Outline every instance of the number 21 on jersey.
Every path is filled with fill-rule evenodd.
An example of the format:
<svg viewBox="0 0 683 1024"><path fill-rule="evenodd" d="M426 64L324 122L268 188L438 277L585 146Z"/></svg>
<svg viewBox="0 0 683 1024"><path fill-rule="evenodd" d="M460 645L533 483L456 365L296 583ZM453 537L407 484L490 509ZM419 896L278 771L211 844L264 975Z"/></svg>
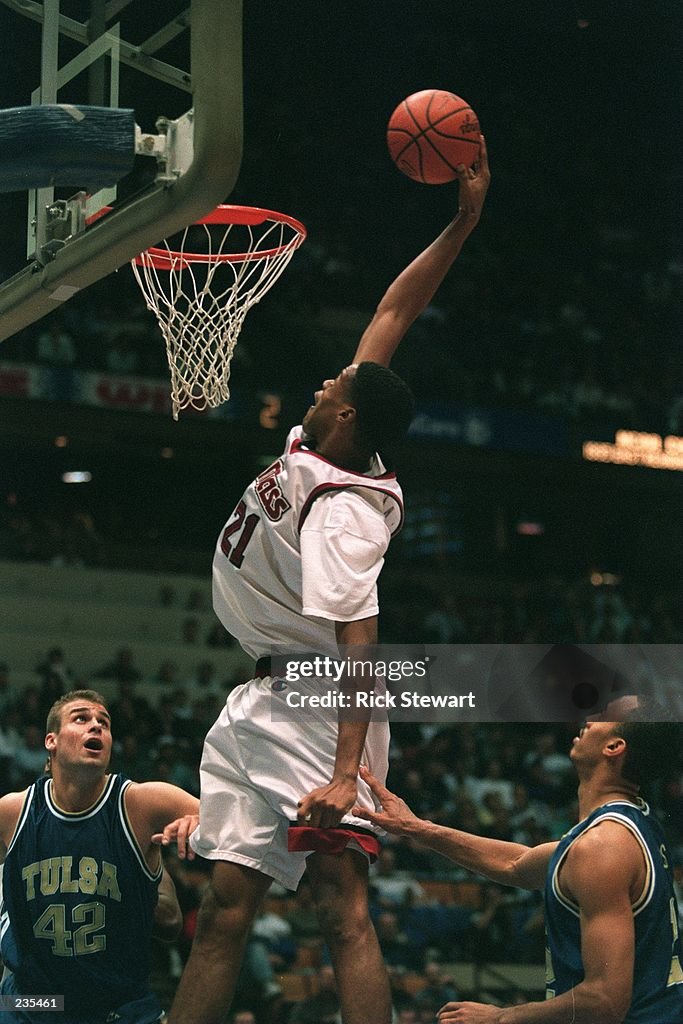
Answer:
<svg viewBox="0 0 683 1024"><path fill-rule="evenodd" d="M225 527L220 542L220 546L223 553L236 568L240 568L243 562L245 552L250 540L259 521L259 516L255 513L246 514L246 504L242 499L238 504L232 516Z"/></svg>

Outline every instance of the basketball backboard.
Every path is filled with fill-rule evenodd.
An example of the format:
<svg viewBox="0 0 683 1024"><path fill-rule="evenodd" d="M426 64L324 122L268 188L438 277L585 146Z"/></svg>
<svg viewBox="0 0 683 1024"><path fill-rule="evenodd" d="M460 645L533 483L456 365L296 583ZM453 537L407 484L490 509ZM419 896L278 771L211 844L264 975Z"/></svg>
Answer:
<svg viewBox="0 0 683 1024"><path fill-rule="evenodd" d="M133 177L90 197L83 191L71 199L56 199L53 186L29 190L27 241L28 264L0 285L0 340L4 340L58 307L82 289L124 265L137 254L209 213L231 193L239 171L242 149L242 0L192 0L189 4L171 0L162 4L131 0L0 0L16 22L33 21L37 27L34 88L21 102L33 106L91 104L118 109L120 102L134 110L136 122L135 151L153 168L142 183ZM155 127L138 128L138 106L148 119L152 78L172 100L151 115ZM56 243L46 247L51 225L60 220L65 223ZM106 217L96 217L102 207L112 207ZM24 202L22 193L16 193L17 202ZM27 186L32 168L27 164Z"/></svg>

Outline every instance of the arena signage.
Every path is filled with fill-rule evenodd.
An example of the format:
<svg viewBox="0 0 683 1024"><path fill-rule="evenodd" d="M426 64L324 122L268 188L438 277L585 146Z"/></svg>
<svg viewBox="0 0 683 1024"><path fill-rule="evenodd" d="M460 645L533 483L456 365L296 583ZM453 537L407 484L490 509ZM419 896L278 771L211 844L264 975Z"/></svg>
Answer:
<svg viewBox="0 0 683 1024"><path fill-rule="evenodd" d="M616 431L614 443L588 440L583 443L582 450L583 458L588 461L671 470L683 471L683 437L671 435L664 437L655 433L647 433L624 429Z"/></svg>

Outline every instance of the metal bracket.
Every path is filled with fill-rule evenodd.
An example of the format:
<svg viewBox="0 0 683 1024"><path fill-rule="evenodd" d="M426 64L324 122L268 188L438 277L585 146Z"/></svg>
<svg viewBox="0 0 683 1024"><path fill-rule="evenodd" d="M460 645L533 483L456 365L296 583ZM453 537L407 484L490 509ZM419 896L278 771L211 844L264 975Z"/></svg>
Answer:
<svg viewBox="0 0 683 1024"><path fill-rule="evenodd" d="M36 253L36 258L43 266L50 262L71 238L83 232L86 226L86 208L87 192L80 191L69 199L63 200L55 200L45 208L45 232L46 240Z"/></svg>
<svg viewBox="0 0 683 1024"><path fill-rule="evenodd" d="M159 166L156 182L162 184L172 184L190 168L194 154L193 138L194 124L194 111L190 110L175 121L164 117L157 118L156 126L160 133L156 135L145 133L136 125L135 149L136 155L155 157Z"/></svg>

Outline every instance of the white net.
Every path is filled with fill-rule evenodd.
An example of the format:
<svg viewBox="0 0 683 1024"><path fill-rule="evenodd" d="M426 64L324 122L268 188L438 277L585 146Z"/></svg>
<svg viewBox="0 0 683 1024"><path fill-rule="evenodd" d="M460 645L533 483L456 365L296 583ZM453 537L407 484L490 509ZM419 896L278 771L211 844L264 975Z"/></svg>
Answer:
<svg viewBox="0 0 683 1024"><path fill-rule="evenodd" d="M131 264L148 307L157 317L165 342L170 371L173 417L177 420L180 409L191 407L197 410L217 407L230 398L229 382L232 356L246 315L282 274L296 249L305 240L305 229L296 220L272 212L233 207L219 207L216 215L236 217L235 223L216 222L213 216L184 230L179 240L166 241L138 256Z"/></svg>

